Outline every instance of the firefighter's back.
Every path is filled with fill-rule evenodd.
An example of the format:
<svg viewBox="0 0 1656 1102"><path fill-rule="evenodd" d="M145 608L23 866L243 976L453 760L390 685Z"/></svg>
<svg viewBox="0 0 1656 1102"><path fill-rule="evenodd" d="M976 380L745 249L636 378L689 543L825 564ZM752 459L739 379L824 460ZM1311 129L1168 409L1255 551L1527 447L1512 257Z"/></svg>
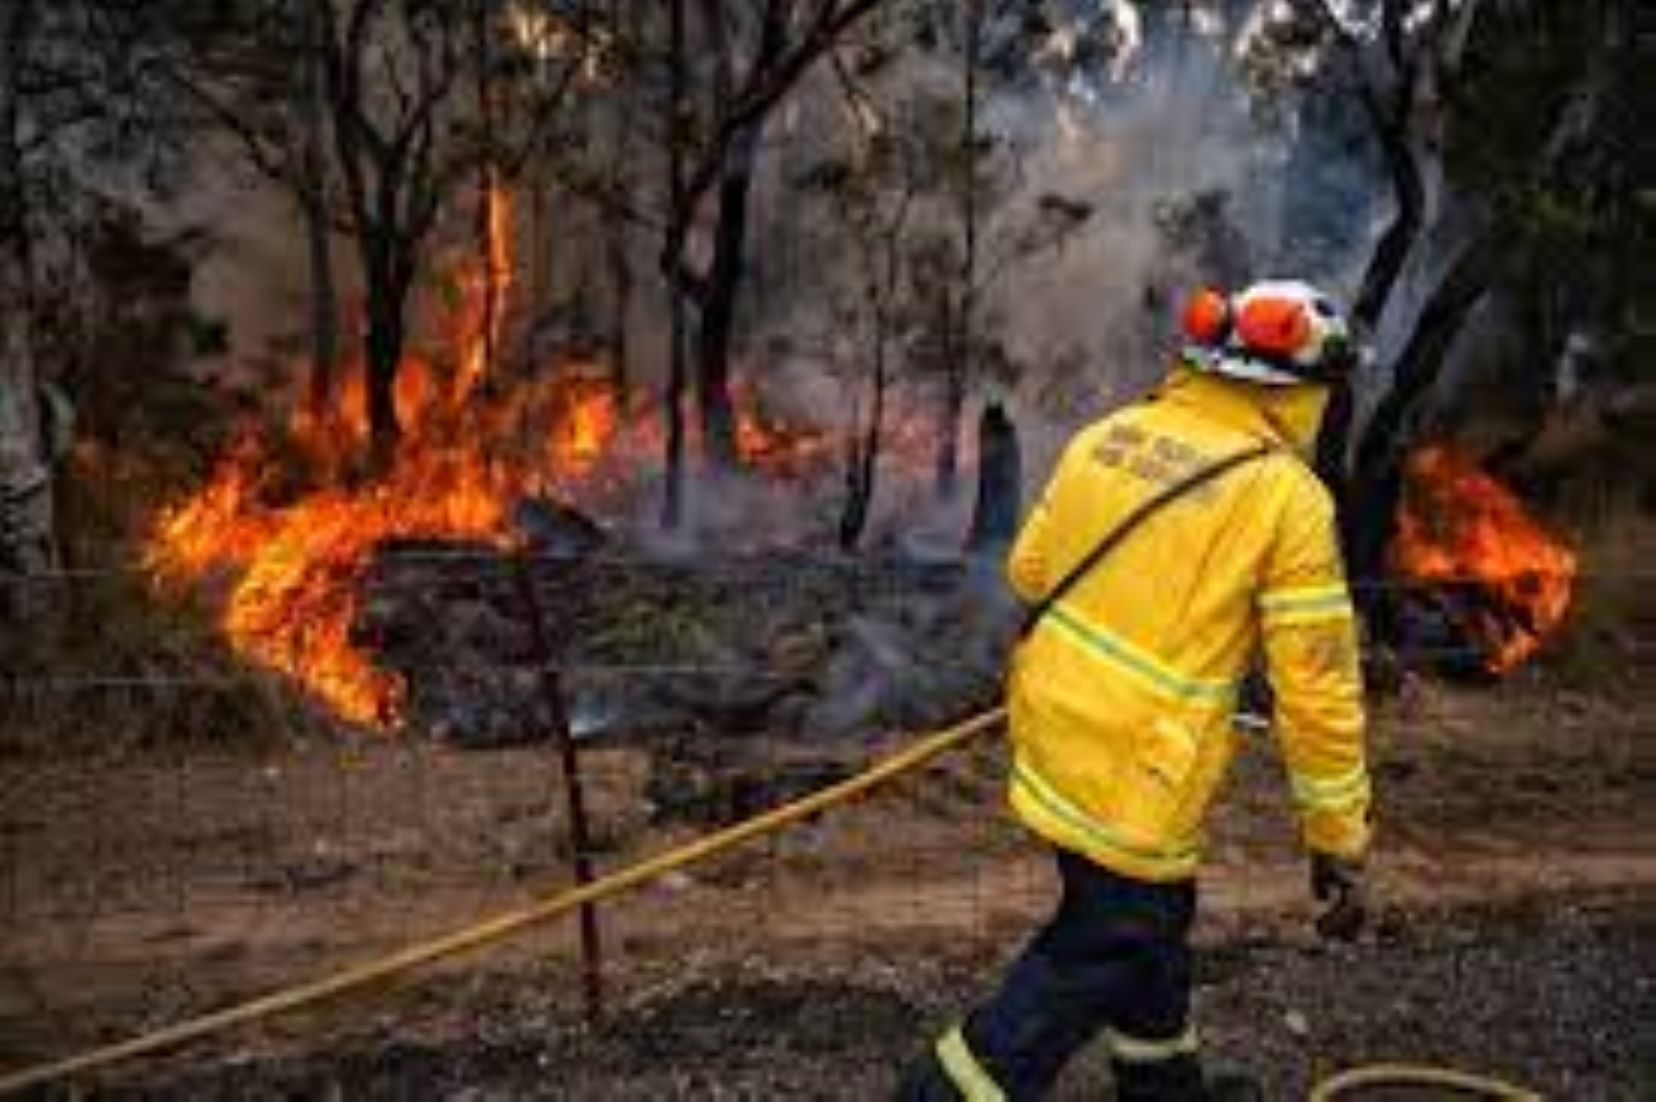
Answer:
<svg viewBox="0 0 1656 1102"><path fill-rule="evenodd" d="M1180 879L1194 872L1201 817L1236 747L1230 719L1240 678L1259 638L1256 599L1283 509L1328 509L1327 495L1304 465L1284 447L1195 488L1150 516L1054 605L1016 655L1010 695L1016 744L1013 805L1037 832L1126 873L1153 879ZM1263 411L1223 384L1199 380L1159 397L1129 406L1077 434L1011 556L1012 582L1026 598L1037 598L1146 500L1218 461L1278 440Z"/></svg>

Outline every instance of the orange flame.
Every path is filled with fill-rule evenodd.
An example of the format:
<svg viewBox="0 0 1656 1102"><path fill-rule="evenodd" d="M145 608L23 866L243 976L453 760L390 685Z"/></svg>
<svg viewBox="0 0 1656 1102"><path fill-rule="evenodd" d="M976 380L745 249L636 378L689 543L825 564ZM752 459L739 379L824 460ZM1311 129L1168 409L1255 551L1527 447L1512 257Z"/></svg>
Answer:
<svg viewBox="0 0 1656 1102"><path fill-rule="evenodd" d="M609 372L600 364L569 363L506 387L483 389L484 340L498 337L502 303L485 304L491 282L497 295L510 286L509 203L490 189L488 256L455 281L461 296L448 317L454 384L446 387L434 363L410 354L400 366L394 398L403 434L389 470L366 477L359 464L370 437L362 369L351 371L336 397L337 412L323 424L297 413L283 432L250 429L224 454L205 486L156 518L145 558L152 572L162 582L191 583L222 573L233 579L220 623L234 650L250 661L296 679L348 722L393 727L404 717L406 688L395 675L380 669L352 641L366 571L375 545L394 538L470 539L505 544L512 505L526 496L552 494L599 513L636 491L662 451L654 417L621 409ZM831 438L825 433L788 429L758 414L750 395L738 395L740 453L760 469L792 475L832 456ZM494 281L475 270L481 263L497 269Z"/></svg>
<svg viewBox="0 0 1656 1102"><path fill-rule="evenodd" d="M1473 599L1456 608L1460 626L1485 649L1485 666L1494 674L1508 671L1535 653L1559 628L1569 607L1577 565L1573 552L1541 527L1511 491L1480 469L1473 459L1450 445L1438 444L1417 450L1405 464L1406 488L1392 551L1395 567L1405 578L1428 585L1466 587Z"/></svg>
<svg viewBox="0 0 1656 1102"><path fill-rule="evenodd" d="M460 277L463 287L462 307L455 312L458 326L455 343L461 350L459 385L461 391L470 392L493 367L488 361L499 354L505 302L512 283L510 248L511 209L509 195L495 180L492 169L488 174L489 182L479 196L484 242L483 262L470 264Z"/></svg>
<svg viewBox="0 0 1656 1102"><path fill-rule="evenodd" d="M825 469L835 459L836 443L832 436L814 429L789 427L767 413L750 386L740 385L733 388L732 399L735 410L735 436L737 453L744 464L784 476L799 476Z"/></svg>

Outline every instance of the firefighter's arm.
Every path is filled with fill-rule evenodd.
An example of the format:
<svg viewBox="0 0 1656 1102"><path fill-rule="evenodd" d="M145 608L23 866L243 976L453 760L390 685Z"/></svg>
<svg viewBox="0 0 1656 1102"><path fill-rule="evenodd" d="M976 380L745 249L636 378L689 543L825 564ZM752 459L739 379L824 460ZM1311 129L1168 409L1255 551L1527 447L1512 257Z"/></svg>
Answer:
<svg viewBox="0 0 1656 1102"><path fill-rule="evenodd" d="M1364 750L1364 720L1357 626L1339 553L1332 503L1327 494L1307 481L1282 514L1257 605L1269 675L1275 694L1275 724L1307 849L1339 858L1360 860L1370 842L1371 785Z"/></svg>
<svg viewBox="0 0 1656 1102"><path fill-rule="evenodd" d="M1008 580L1016 596L1028 605L1040 600L1058 580L1051 572L1051 533L1055 502L1059 496L1059 489L1069 475L1080 454L1078 441L1072 441L1061 456L1053 476L1028 513L1008 555L1006 566Z"/></svg>
<svg viewBox="0 0 1656 1102"><path fill-rule="evenodd" d="M1043 495L1032 507L1011 548L1006 567L1008 580L1017 597L1028 605L1038 601L1051 585L1047 534L1050 524L1049 495Z"/></svg>

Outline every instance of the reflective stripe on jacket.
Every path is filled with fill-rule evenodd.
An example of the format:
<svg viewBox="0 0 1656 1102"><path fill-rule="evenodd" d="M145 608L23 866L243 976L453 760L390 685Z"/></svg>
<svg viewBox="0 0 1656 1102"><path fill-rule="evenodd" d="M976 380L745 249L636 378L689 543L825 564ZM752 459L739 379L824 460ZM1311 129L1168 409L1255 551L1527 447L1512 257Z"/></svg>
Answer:
<svg viewBox="0 0 1656 1102"><path fill-rule="evenodd" d="M1008 693L1015 753L1010 800L1019 817L1038 834L1124 874L1160 881L1187 878L1196 871L1205 812L1238 746L1231 720L1239 683L1252 657L1262 650L1276 697L1275 726L1308 847L1355 858L1368 844L1369 781L1362 747L1363 719L1356 628L1341 568L1331 497L1292 449L1297 444L1255 388L1215 379L1185 377L1151 399L1122 409L1076 435L1015 543L1007 566L1012 586L1025 601L1037 601L1122 518L1147 497L1205 465L1268 441L1284 449L1228 472L1154 514L1051 609L1014 654Z"/></svg>

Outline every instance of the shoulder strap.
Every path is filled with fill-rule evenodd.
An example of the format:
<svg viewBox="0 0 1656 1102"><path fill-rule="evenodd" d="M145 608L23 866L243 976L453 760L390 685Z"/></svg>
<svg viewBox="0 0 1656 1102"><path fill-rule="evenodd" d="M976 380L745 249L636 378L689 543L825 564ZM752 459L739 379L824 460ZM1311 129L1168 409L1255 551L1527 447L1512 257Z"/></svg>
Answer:
<svg viewBox="0 0 1656 1102"><path fill-rule="evenodd" d="M1126 518L1104 535L1093 549L1036 603L1027 610L1020 628L1020 637L1027 636L1049 610L1127 536L1143 522L1166 505L1235 468L1278 450L1271 445L1260 445L1218 460L1171 485L1139 504Z"/></svg>

